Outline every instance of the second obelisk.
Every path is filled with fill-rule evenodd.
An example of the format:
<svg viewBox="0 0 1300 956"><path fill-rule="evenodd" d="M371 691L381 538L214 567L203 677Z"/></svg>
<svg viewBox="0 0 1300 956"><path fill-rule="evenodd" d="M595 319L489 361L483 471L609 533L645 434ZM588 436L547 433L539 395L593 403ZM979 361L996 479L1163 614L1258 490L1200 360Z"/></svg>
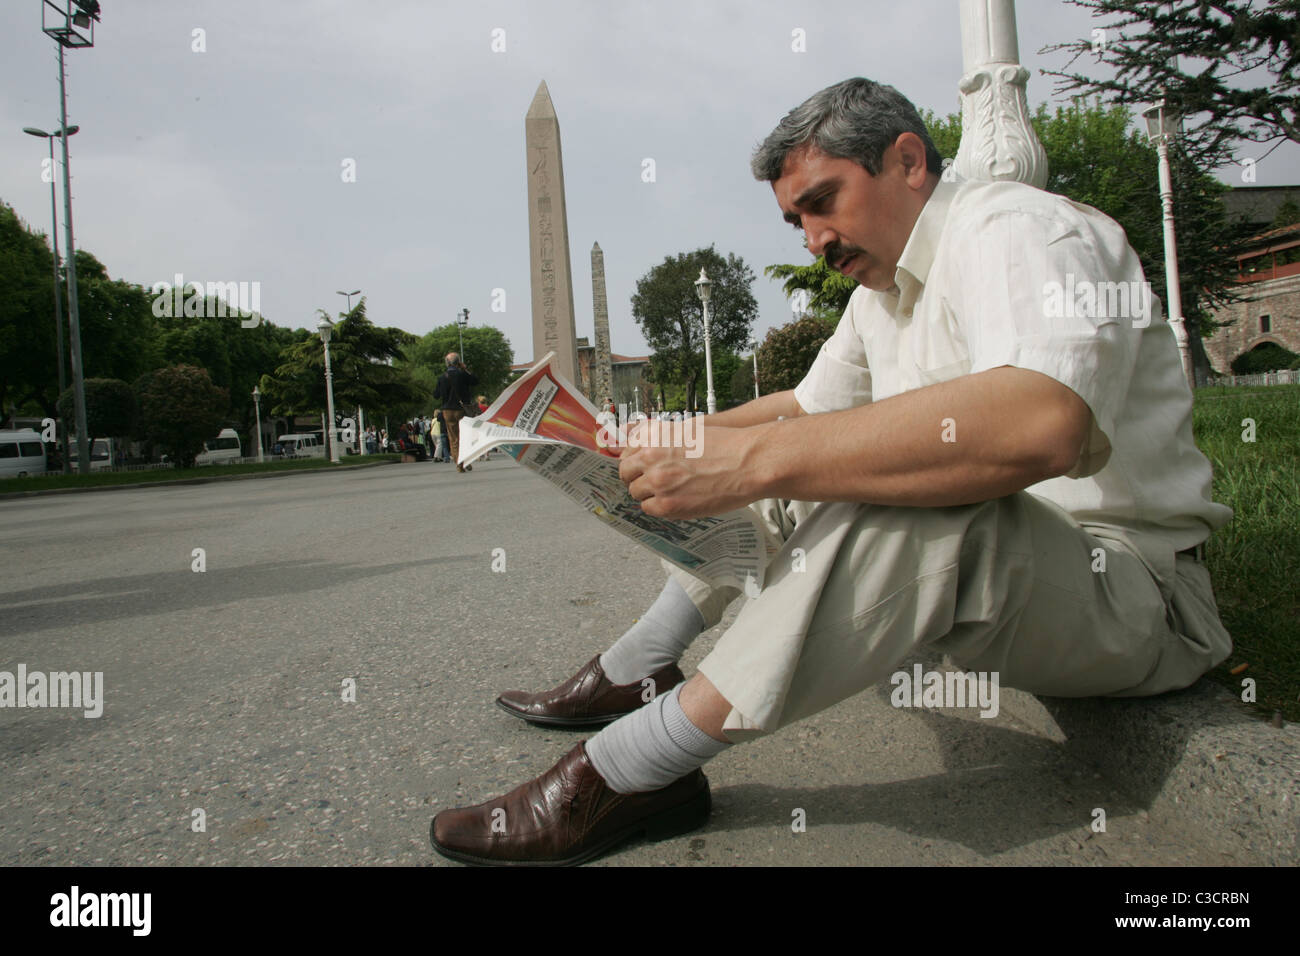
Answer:
<svg viewBox="0 0 1300 956"><path fill-rule="evenodd" d="M573 383L579 385L574 310L559 125L546 83L542 80L526 116L526 145L528 169L528 189L534 362L548 351L555 351L554 369Z"/></svg>

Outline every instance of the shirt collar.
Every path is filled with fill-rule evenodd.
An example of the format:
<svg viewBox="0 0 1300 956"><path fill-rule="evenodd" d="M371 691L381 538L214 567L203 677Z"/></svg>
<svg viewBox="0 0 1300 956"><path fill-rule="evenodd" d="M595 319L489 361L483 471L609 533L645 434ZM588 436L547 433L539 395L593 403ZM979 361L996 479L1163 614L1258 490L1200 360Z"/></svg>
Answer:
<svg viewBox="0 0 1300 956"><path fill-rule="evenodd" d="M959 186L941 179L922 209L897 264L895 281L898 292L897 313L910 317L914 305L926 282L950 207Z"/></svg>

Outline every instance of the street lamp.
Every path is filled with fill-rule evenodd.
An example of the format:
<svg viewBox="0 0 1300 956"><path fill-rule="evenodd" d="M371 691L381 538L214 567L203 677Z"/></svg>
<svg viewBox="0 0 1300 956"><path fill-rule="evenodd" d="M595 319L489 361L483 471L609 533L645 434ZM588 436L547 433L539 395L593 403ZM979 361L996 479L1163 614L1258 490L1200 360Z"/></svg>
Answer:
<svg viewBox="0 0 1300 956"><path fill-rule="evenodd" d="M458 313L456 317L456 323L458 327L458 333L460 348L460 355L462 362L464 361L463 336L463 329L467 327L469 323L469 312L468 308L464 308L461 313Z"/></svg>
<svg viewBox="0 0 1300 956"><path fill-rule="evenodd" d="M713 415L716 411L716 405L711 358L711 351L709 309L712 284L702 266L699 278L694 283L698 295L703 305L703 316L705 343L706 375L707 389L706 397L708 414Z"/></svg>
<svg viewBox="0 0 1300 956"><path fill-rule="evenodd" d="M332 387L332 373L330 359L329 345L333 324L323 316L317 328L324 347L325 372L327 391L327 403L328 425L326 431L328 435L328 446L330 450L330 459L332 463L339 463L337 444L334 426L334 403Z"/></svg>
<svg viewBox="0 0 1300 956"><path fill-rule="evenodd" d="M90 468L80 333L73 225L71 204L68 135L62 136L64 209L66 232L66 266L69 307L70 345L77 438L79 474L89 474ZM99 21L100 6L97 0L64 0L62 6L55 0L42 0L42 30L58 44L60 109L60 130L68 130L65 67L65 48L86 48L94 45L94 23Z"/></svg>
<svg viewBox="0 0 1300 956"><path fill-rule="evenodd" d="M759 388L758 368L757 363L757 353L759 346L759 342L755 339L751 344L753 361L754 377L754 396L756 399L760 397Z"/></svg>
<svg viewBox="0 0 1300 956"><path fill-rule="evenodd" d="M257 446L257 457L258 463L264 463L263 445L260 424L260 391L256 384L252 392L255 403L256 426Z"/></svg>
<svg viewBox="0 0 1300 956"><path fill-rule="evenodd" d="M63 340L62 298L60 293L57 215L56 182L53 140L64 135L63 129L50 133L31 127L26 127L22 130L29 135L47 138L49 147L52 223L51 243L53 254L53 271L59 392L60 397L67 388ZM61 451L62 469L64 474L69 474L71 469L68 451L66 422L59 430L59 444ZM79 126L75 125L67 128L66 135L70 136L79 132Z"/></svg>
<svg viewBox="0 0 1300 956"><path fill-rule="evenodd" d="M347 313L350 314L352 309L351 304L351 296L360 294L360 290L354 290L349 292L341 291L337 291L337 294L347 297Z"/></svg>
<svg viewBox="0 0 1300 956"><path fill-rule="evenodd" d="M364 414L362 409L358 404L357 409L357 417L356 434L359 454L366 454L364 435ZM338 294L346 297L347 303L347 314L350 315L352 310L351 303L351 297L355 295L359 295L361 290L344 291L336 290Z"/></svg>
<svg viewBox="0 0 1300 956"><path fill-rule="evenodd" d="M1181 133L1181 116L1163 97L1154 104L1143 111L1149 141L1156 147L1158 155L1159 183L1163 212L1167 310L1167 320L1174 332L1181 358L1185 377L1191 389L1196 387L1189 346L1189 342L1182 311L1176 243L1172 183L1168 154L1169 142Z"/></svg>

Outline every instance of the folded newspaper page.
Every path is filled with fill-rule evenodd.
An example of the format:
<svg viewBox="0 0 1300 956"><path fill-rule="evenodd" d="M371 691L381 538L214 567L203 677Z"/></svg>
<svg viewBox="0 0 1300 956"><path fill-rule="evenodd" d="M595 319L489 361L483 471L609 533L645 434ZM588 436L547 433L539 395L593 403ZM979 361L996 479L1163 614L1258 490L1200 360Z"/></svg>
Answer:
<svg viewBox="0 0 1300 956"><path fill-rule="evenodd" d="M610 424L606 437L614 433L613 417L600 412L550 364L554 353L549 353L514 383L479 417L461 419L458 463L467 465L493 449L501 448L520 464L549 480L573 501L611 527L688 572L712 584L734 586L752 593L763 586L764 569L781 545L749 509L703 518L673 520L647 515L620 479L618 452L601 446L601 429Z"/></svg>

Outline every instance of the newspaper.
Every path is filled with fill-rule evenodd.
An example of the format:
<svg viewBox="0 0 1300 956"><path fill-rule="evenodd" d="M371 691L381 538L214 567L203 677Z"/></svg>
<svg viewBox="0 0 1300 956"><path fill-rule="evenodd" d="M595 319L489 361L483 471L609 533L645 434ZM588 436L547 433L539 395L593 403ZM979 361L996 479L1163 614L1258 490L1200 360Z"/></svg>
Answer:
<svg viewBox="0 0 1300 956"><path fill-rule="evenodd" d="M565 495L606 524L684 570L715 586L734 586L754 595L763 586L764 570L781 545L748 508L717 516L688 519L666 519L646 514L619 477L619 453L601 445L601 432L612 416L601 413L550 364L555 353L549 353L514 383L480 416L460 420L459 464L467 464L498 448L557 486Z"/></svg>

